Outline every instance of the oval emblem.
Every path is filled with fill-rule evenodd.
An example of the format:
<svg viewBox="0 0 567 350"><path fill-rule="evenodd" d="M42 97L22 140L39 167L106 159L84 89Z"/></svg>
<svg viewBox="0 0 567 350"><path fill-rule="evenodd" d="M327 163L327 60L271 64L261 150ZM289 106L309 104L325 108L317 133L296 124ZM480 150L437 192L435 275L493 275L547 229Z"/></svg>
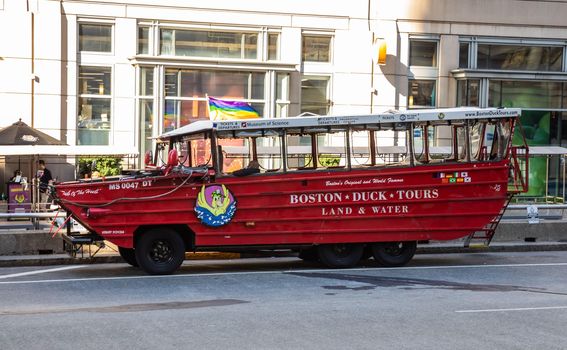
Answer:
<svg viewBox="0 0 567 350"><path fill-rule="evenodd" d="M199 220L205 225L213 227L223 226L231 221L236 211L236 200L230 191L226 187L225 185L203 185L198 195L195 207L195 211Z"/></svg>

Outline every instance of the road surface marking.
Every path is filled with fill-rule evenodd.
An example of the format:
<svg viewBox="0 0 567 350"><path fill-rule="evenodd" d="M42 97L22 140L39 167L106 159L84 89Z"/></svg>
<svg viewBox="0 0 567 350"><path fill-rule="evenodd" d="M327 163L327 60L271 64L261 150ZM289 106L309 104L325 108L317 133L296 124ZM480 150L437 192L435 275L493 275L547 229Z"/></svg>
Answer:
<svg viewBox="0 0 567 350"><path fill-rule="evenodd" d="M324 269L293 269L266 271L219 272L217 273L197 273L165 275L120 276L114 277L69 278L65 279L36 280L20 281L0 281L0 285L11 284L56 283L63 282L103 281L142 279L171 278L206 277L241 275L257 275L278 274L294 272L310 273L314 272L331 273L336 273L337 270L322 268ZM538 267L567 266L567 263L542 263L538 264L513 264L491 265L462 265L440 266L403 267L391 268L378 268L374 267L364 268L358 268L338 270L345 273L373 271L387 271L392 272L404 270L446 269L471 268L487 268L510 267ZM61 270L86 266L84 264L79 266L70 266L66 268L60 268ZM10 275L2 276L3 278L16 277L21 274ZM58 269L52 269L50 270L42 270L35 273L50 272Z"/></svg>
<svg viewBox="0 0 567 350"><path fill-rule="evenodd" d="M17 273L5 275L0 275L0 279L4 279L11 278L26 276L40 274L44 273L55 272L74 269L80 268L86 266L84 265L72 265L74 266L69 266L57 268L40 270L30 271L21 273Z"/></svg>
<svg viewBox="0 0 567 350"><path fill-rule="evenodd" d="M454 312L458 313L484 313L499 312L520 311L524 311L545 310L566 309L567 309L567 306L554 306L550 307L544 307L522 308L517 308L499 309L495 309L473 310L458 310Z"/></svg>

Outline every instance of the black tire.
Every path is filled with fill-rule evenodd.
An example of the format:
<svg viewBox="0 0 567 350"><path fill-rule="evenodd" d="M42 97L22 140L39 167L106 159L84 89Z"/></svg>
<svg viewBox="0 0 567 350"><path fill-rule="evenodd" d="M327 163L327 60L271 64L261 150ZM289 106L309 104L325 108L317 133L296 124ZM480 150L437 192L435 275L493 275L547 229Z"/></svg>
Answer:
<svg viewBox="0 0 567 350"><path fill-rule="evenodd" d="M364 248L362 257L361 258L362 261L365 261L371 259L373 256L372 250L370 246L371 245L366 245Z"/></svg>
<svg viewBox="0 0 567 350"><path fill-rule="evenodd" d="M170 229L164 228L162 229L153 229L142 233L139 238L136 245L135 252L136 259L140 267L146 272L153 275L160 275L169 274L175 271L183 262L185 255L185 248L183 240L177 232Z"/></svg>
<svg viewBox="0 0 567 350"><path fill-rule="evenodd" d="M355 266L360 260L362 256L364 248L364 244L344 243L339 244L329 244L319 245L317 248L319 259L325 265L332 268L349 268Z"/></svg>
<svg viewBox="0 0 567 350"><path fill-rule="evenodd" d="M316 247L312 247L308 248L302 248L299 252L298 257L303 260L307 262L318 262L319 260L318 252Z"/></svg>
<svg viewBox="0 0 567 350"><path fill-rule="evenodd" d="M134 267L138 267L139 265L136 259L135 252L136 251L132 248L128 248L118 247L118 251L120 255L125 261L125 262Z"/></svg>
<svg viewBox="0 0 567 350"><path fill-rule="evenodd" d="M403 266L409 262L413 257L415 253L417 245L417 242L413 241L407 241L405 242L387 242L375 243L371 245L374 258L381 265L387 267L398 267Z"/></svg>

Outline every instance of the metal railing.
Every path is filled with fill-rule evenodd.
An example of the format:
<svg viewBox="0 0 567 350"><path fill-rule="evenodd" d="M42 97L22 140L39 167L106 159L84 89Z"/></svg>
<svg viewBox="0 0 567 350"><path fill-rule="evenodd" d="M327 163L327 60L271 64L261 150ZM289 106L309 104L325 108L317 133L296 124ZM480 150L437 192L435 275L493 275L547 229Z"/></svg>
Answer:
<svg viewBox="0 0 567 350"><path fill-rule="evenodd" d="M530 219L530 209L537 208L535 214L538 218L542 219L551 220L561 220L566 219L565 212L567 208L567 204L512 204L508 206L506 212L502 219L502 220L525 219ZM523 211L525 215L515 215L513 214L518 211ZM540 211L543 210L544 212Z"/></svg>

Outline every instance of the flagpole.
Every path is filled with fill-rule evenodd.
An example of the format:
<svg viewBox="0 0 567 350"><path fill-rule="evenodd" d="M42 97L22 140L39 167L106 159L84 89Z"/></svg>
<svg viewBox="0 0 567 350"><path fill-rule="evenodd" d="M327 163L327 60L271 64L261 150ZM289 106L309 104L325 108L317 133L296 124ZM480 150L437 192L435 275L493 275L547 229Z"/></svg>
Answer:
<svg viewBox="0 0 567 350"><path fill-rule="evenodd" d="M211 117L210 119L210 106L208 93L205 94L207 107L206 109L207 111L207 117L210 121Z"/></svg>

